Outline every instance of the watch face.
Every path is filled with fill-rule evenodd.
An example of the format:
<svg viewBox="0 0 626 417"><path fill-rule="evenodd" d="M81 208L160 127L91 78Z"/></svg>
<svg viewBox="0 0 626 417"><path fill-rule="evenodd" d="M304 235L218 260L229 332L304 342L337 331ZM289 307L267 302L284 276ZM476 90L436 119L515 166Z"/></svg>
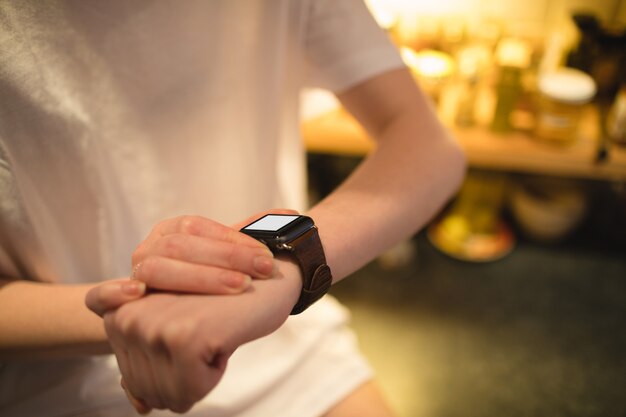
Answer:
<svg viewBox="0 0 626 417"><path fill-rule="evenodd" d="M289 215L269 214L242 228L240 231L251 236L272 248L276 247L282 244L290 242L310 229L315 225L310 217L298 215Z"/></svg>
<svg viewBox="0 0 626 417"><path fill-rule="evenodd" d="M295 220L301 216L295 215L267 215L249 225L243 228L246 230L253 231L251 230L276 232L282 228Z"/></svg>

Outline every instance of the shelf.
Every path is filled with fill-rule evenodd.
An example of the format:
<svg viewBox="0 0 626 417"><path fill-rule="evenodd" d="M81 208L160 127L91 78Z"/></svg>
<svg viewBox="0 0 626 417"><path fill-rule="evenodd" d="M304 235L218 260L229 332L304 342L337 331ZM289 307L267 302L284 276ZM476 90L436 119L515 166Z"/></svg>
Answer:
<svg viewBox="0 0 626 417"><path fill-rule="evenodd" d="M579 138L571 145L563 146L546 143L538 140L528 133L516 132L497 134L484 127L460 128L451 128L454 135L466 152L470 166L504 171L607 180L626 180L626 148L613 145L610 149L608 159L602 162L596 162L598 130L598 113L593 107L589 107L583 116ZM374 149L375 144L349 114L342 109L335 109L303 122L302 128L307 150L313 153L324 153L340 155L362 156Z"/></svg>

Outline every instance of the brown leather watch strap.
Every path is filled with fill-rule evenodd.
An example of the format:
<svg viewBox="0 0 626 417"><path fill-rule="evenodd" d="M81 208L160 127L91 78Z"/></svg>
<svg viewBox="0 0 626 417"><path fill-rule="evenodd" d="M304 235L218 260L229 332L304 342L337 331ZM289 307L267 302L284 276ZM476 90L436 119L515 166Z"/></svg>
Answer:
<svg viewBox="0 0 626 417"><path fill-rule="evenodd" d="M312 304L321 298L329 289L332 283L332 275L330 269L327 264L317 228L313 227L289 243L289 251L296 260L301 268L303 280L303 286L300 296L291 313L293 315L301 313Z"/></svg>

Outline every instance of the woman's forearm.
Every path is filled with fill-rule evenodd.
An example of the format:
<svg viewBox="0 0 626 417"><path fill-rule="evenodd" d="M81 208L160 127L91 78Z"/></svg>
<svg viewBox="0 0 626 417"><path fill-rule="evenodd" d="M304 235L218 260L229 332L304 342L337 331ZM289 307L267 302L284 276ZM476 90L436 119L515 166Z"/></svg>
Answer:
<svg viewBox="0 0 626 417"><path fill-rule="evenodd" d="M394 244L411 236L427 223L455 192L461 183L465 169L464 155L439 122L424 97L416 89L411 79L407 85L407 76L400 71L379 77L378 85L358 87L367 91L349 92L348 103L372 103L385 89L385 95L398 90L401 85L406 86L404 99L387 105L381 103L382 108L362 108L369 105L357 104L353 112L376 139L378 146L337 190L310 210L309 214L313 217L318 225L328 261L336 281L355 271ZM379 117L389 108L389 117Z"/></svg>
<svg viewBox="0 0 626 417"><path fill-rule="evenodd" d="M24 358L35 359L41 358L64 357L109 353L110 349L101 319L85 307L85 294L95 284L73 285L51 284L26 281L12 281L0 280L0 359Z"/></svg>

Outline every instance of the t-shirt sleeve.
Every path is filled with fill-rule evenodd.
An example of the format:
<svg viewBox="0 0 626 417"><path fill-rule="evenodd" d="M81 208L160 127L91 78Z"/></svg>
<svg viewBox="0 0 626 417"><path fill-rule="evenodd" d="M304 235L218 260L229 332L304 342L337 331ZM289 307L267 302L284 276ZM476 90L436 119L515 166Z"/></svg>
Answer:
<svg viewBox="0 0 626 417"><path fill-rule="evenodd" d="M336 93L344 91L359 83L377 75L404 65L397 50L385 32L379 27L362 0L311 0L308 12L304 40L305 58L307 71L306 86L326 88Z"/></svg>

